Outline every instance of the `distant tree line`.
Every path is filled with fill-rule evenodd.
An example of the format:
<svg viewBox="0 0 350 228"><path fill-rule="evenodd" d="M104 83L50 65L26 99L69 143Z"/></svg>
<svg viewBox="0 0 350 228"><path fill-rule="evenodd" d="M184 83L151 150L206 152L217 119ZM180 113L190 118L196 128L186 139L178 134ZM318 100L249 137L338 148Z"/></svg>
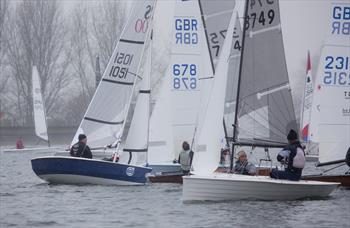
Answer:
<svg viewBox="0 0 350 228"><path fill-rule="evenodd" d="M118 38L126 21L127 7L125 1L76 1L72 9L65 9L63 1L53 0L26 0L18 1L0 0L0 124L11 126L33 126L32 83L32 65L37 66L40 75L42 92L44 99L49 125L78 125L95 90L95 70L96 56L99 56L102 73L115 46Z"/></svg>

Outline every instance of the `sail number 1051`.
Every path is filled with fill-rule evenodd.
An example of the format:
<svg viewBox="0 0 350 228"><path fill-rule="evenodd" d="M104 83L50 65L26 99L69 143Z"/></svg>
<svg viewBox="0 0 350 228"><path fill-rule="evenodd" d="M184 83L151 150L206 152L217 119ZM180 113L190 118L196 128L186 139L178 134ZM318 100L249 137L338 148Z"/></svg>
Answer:
<svg viewBox="0 0 350 228"><path fill-rule="evenodd" d="M133 55L131 54L127 54L122 52L118 52L115 57L113 62L117 65L112 65L111 70L110 68L109 76L111 77L125 79L127 75L129 70L129 66L131 65L133 59Z"/></svg>

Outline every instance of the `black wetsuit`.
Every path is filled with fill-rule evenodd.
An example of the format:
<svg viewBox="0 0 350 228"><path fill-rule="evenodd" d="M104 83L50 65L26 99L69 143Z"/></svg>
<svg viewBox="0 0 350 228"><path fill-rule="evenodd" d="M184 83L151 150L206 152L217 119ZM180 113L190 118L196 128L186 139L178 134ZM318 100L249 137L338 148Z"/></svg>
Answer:
<svg viewBox="0 0 350 228"><path fill-rule="evenodd" d="M85 143L81 142L78 142L72 146L70 151L70 155L74 157L78 157L89 158L91 159L92 158L92 154L90 148Z"/></svg>

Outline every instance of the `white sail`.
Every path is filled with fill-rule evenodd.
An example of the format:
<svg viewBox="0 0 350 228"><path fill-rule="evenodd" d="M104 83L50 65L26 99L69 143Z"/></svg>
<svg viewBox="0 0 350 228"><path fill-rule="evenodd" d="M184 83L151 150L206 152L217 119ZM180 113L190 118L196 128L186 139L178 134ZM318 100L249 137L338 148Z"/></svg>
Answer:
<svg viewBox="0 0 350 228"><path fill-rule="evenodd" d="M152 49L151 44L148 49L148 53L146 61L142 78L140 84L136 103L131 123L125 143L123 150L125 152L135 152L137 153L131 156L136 157L132 159L132 164L145 164L147 161L147 155L146 153L148 149L149 122L150 114L150 96L151 90L150 86L151 66L151 62L152 54L151 56Z"/></svg>
<svg viewBox="0 0 350 228"><path fill-rule="evenodd" d="M225 41L224 42L222 52L221 52L217 68L213 82L213 87L210 96L201 132L197 142L198 146L194 154L193 163L193 169L196 174L206 174L214 172L219 163L220 156L222 129L222 122L224 115L224 110L226 90L230 55L231 51L234 27L237 18L236 13L232 14Z"/></svg>
<svg viewBox="0 0 350 228"><path fill-rule="evenodd" d="M149 138L148 161L151 164L169 162L173 161L176 157L174 150L173 140L172 123L172 114L171 93L171 89L168 82L168 77L164 77L163 80L160 92L156 101L155 107L154 107L150 121ZM166 75L171 75L170 67L166 70Z"/></svg>
<svg viewBox="0 0 350 228"><path fill-rule="evenodd" d="M313 104L312 107L310 137L312 141L319 143L319 162L323 163L331 161L344 159L347 151L350 146L350 62L350 42L349 15L348 11L350 3L332 3L330 9L328 16L330 20L328 27L329 34L323 47L319 63L315 84Z"/></svg>
<svg viewBox="0 0 350 228"><path fill-rule="evenodd" d="M200 10L198 1L193 0L187 1L183 1L177 0L175 6L175 14L173 22L174 30L172 38L171 60L170 63L171 74L166 77L170 78L167 82L171 89L172 119L172 128L174 140L174 149L175 153L179 153L182 149L182 144L185 140L191 145L195 134L198 121L197 116L201 106L202 92L207 90L201 86L205 84L200 80L206 81L202 78L209 78L213 76L209 53L201 18Z"/></svg>
<svg viewBox="0 0 350 228"><path fill-rule="evenodd" d="M139 67L144 48L150 22L153 12L154 0L147 0L143 1L136 1L132 10L129 18L106 68L96 91L73 140L73 143L77 141L78 134L82 133L86 134L88 138L88 142L91 147L98 147L105 146L119 140L123 133L123 127L129 107L135 80L138 76Z"/></svg>
<svg viewBox="0 0 350 228"><path fill-rule="evenodd" d="M214 72L217 65L218 59L221 52L224 40L233 10L235 6L235 1L220 0L216 1L204 0L200 0L201 9L205 20L205 25L210 51ZM235 29L234 27L233 43L231 53L230 64L227 85L225 103L225 118L224 118L226 130L226 136L231 137L233 136L233 129L232 125L234 121L234 116L235 102L237 91L237 82L239 71L240 55L242 32L239 20L236 20ZM223 131L223 138L225 134Z"/></svg>
<svg viewBox="0 0 350 228"><path fill-rule="evenodd" d="M35 132L38 137L46 141L48 141L46 118L44 104L42 96L40 81L39 74L36 66L33 66L32 71L32 84L33 102L34 118L35 128Z"/></svg>
<svg viewBox="0 0 350 228"><path fill-rule="evenodd" d="M313 91L313 87L311 71L311 67L310 52L308 52L307 63L307 69L305 83L303 97L302 103L301 118L301 122L300 120L301 126L301 133L302 139L305 143L309 141L309 126L311 114L312 97Z"/></svg>

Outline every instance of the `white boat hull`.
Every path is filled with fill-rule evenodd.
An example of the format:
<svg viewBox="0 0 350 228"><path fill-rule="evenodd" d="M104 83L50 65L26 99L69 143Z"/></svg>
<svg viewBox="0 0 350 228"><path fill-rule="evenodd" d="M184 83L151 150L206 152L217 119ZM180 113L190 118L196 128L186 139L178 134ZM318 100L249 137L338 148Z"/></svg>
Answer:
<svg viewBox="0 0 350 228"><path fill-rule="evenodd" d="M263 176L249 176L233 174L213 174L211 175L203 176L199 175L185 176L183 178L183 201L214 201L237 200L249 199L256 200L293 200L307 198L327 197L340 183L329 183L313 181L298 181L278 180Z"/></svg>

